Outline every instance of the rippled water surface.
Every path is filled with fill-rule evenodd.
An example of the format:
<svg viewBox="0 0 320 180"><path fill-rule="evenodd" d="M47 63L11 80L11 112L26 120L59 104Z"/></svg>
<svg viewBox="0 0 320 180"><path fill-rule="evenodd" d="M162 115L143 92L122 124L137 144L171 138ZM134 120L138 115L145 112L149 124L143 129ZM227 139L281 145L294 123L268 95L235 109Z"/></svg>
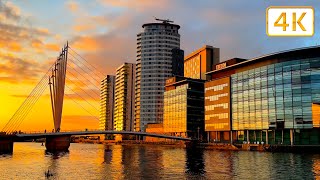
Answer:
<svg viewBox="0 0 320 180"><path fill-rule="evenodd" d="M107 148L103 145L99 144L71 144L69 153L51 154L45 153L45 147L38 143L14 143L14 151L12 155L0 155L0 179L45 179L45 171L49 170L53 175L50 179L113 179L213 179L320 179L320 154L313 155L282 153L247 152L243 151L237 152L226 151L200 150L196 151L179 148L155 146L156 145L112 145Z"/></svg>

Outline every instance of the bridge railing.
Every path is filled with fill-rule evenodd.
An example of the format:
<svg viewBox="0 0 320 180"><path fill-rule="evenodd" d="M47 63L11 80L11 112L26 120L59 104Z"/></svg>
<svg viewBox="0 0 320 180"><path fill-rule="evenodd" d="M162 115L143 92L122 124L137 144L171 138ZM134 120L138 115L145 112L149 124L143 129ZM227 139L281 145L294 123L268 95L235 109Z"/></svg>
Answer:
<svg viewBox="0 0 320 180"><path fill-rule="evenodd" d="M78 129L66 130L62 130L58 132L38 131L26 131L22 132L20 131L17 133L15 134L24 134L29 135L27 136L33 135L37 136L38 135L42 136L47 133L53 135L51 134L58 133L72 133L82 135L80 134L84 135L87 134L83 132L89 131L88 132L88 134L92 134L90 133L96 134L100 134L95 132L101 132L101 134L105 134L105 131L111 131L111 133L118 134L116 133L125 134L132 134L152 136L163 136L174 137L171 135L170 135L163 133L144 132L139 132L129 131L131 132L125 131L120 131L108 130L94 129L90 129L84 128L86 129ZM173 136L175 137L180 138L186 138L184 137L178 136ZM188 137L187 139L189 139ZM124 133L121 133L122 132Z"/></svg>
<svg viewBox="0 0 320 180"><path fill-rule="evenodd" d="M13 133L20 134L36 134L51 133L55 133L55 131L54 130L48 131L49 130L45 130L41 131L21 131L15 132ZM76 132L91 131L103 131L105 130L97 129L88 129L84 128L86 129L79 129L65 130L61 130L58 132Z"/></svg>

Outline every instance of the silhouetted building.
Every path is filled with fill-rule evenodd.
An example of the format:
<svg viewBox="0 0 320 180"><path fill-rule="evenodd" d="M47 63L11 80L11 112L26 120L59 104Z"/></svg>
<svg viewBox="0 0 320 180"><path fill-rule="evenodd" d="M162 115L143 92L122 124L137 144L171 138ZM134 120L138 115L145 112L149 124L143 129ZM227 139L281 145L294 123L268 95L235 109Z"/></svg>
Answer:
<svg viewBox="0 0 320 180"><path fill-rule="evenodd" d="M172 48L172 72L173 76L183 76L184 74L184 51L178 48L174 48L173 50Z"/></svg>

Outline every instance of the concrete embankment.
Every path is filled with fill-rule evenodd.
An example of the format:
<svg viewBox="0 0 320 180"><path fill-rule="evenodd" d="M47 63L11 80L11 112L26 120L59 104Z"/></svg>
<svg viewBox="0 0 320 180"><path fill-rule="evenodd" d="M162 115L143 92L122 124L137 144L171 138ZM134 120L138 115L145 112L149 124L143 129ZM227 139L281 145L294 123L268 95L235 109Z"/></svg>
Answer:
<svg viewBox="0 0 320 180"><path fill-rule="evenodd" d="M303 153L307 152L310 153L315 153L320 152L320 146L318 145L283 145L249 144L239 144L217 143L200 143L196 145L196 147L208 150L216 150L239 151L254 151L277 152L290 152ZM87 143L102 144L106 144L113 145L111 144L132 145L151 145L177 147L182 148L186 148L186 142L182 141L145 141L139 140L141 141L133 140L122 140L124 141L107 140L101 141L97 140L84 140L80 141L73 141L76 143Z"/></svg>
<svg viewBox="0 0 320 180"><path fill-rule="evenodd" d="M242 150L237 147L231 144L219 143L200 143L199 147L202 148L210 150L231 150L233 151Z"/></svg>
<svg viewBox="0 0 320 180"><path fill-rule="evenodd" d="M121 144L128 145L132 144L147 145L154 145L169 146L180 147L184 147L182 148L186 147L186 146L185 142L178 142L162 141L157 142L147 141L137 141L129 140L126 140L122 141L114 142L114 144ZM105 143L110 144L108 141Z"/></svg>

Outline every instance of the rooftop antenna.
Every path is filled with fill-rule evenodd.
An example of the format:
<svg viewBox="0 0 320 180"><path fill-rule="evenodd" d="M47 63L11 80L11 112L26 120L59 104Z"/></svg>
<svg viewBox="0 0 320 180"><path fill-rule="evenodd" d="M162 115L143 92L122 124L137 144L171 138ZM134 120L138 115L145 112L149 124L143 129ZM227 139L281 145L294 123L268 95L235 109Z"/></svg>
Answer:
<svg viewBox="0 0 320 180"><path fill-rule="evenodd" d="M154 16L155 20L159 21L163 21L161 22L167 24L169 23L171 23L175 22L168 19L160 19L155 17Z"/></svg>

